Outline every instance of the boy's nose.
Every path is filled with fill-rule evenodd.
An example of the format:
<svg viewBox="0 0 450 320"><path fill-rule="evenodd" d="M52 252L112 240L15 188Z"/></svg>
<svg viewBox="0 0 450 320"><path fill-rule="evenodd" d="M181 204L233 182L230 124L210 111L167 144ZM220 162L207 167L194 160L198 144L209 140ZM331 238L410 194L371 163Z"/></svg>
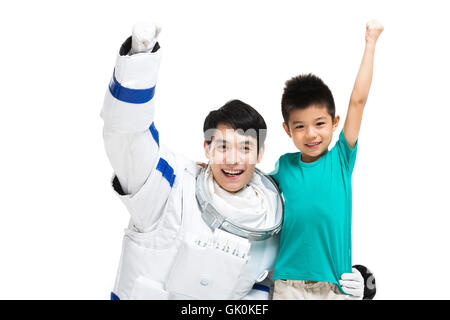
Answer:
<svg viewBox="0 0 450 320"><path fill-rule="evenodd" d="M306 134L307 138L315 138L316 134L316 133L313 127L308 127L306 131Z"/></svg>

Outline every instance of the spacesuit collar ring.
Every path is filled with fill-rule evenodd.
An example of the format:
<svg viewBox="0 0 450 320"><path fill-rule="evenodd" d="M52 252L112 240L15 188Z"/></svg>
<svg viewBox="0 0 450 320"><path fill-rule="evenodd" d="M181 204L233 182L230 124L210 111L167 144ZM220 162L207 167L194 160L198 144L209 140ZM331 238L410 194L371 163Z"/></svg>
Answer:
<svg viewBox="0 0 450 320"><path fill-rule="evenodd" d="M278 187L272 179L256 168L254 174L260 175L265 187L272 189L273 191L277 193L277 212L273 213L276 215L276 223L272 227L264 229L258 229L247 227L232 221L220 213L218 211L210 202L206 189L204 176L206 172L206 169L202 169L197 177L196 192L197 201L201 209L203 219L209 227L213 230L217 228L241 237L246 238L250 241L260 241L265 240L280 232L282 226L284 209L284 204Z"/></svg>

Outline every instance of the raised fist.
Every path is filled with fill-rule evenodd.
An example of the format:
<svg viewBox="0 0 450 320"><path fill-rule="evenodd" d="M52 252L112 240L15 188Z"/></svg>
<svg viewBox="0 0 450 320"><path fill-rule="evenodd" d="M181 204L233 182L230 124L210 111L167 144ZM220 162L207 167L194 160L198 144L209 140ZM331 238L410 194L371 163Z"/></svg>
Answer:
<svg viewBox="0 0 450 320"><path fill-rule="evenodd" d="M156 43L157 42L157 38L160 32L161 28L153 23L145 22L141 22L135 24L133 28L132 35L132 47L130 53L131 54L146 52L151 51Z"/></svg>
<svg viewBox="0 0 450 320"><path fill-rule="evenodd" d="M366 23L366 29L365 38L366 42L376 42L379 36L383 31L384 27L381 23L376 20L372 20Z"/></svg>

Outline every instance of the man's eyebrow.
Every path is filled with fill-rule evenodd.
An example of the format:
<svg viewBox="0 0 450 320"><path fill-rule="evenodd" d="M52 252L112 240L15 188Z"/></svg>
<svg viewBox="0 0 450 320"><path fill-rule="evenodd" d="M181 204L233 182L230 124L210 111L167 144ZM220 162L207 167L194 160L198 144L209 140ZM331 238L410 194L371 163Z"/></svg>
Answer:
<svg viewBox="0 0 450 320"><path fill-rule="evenodd" d="M238 144L253 145L254 145L254 142L250 140L245 140L247 141L243 141Z"/></svg>
<svg viewBox="0 0 450 320"><path fill-rule="evenodd" d="M230 143L230 142L224 139L216 139L213 141L217 144L225 144ZM241 145L243 144L248 145L252 145L252 146L256 144L254 142L250 140L245 140L247 141L242 141L238 143Z"/></svg>

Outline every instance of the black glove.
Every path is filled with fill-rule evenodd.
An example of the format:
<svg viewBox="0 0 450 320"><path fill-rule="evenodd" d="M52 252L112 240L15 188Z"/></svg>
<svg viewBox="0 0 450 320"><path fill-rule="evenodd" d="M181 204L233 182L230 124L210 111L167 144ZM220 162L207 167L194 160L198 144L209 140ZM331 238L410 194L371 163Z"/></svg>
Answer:
<svg viewBox="0 0 450 320"><path fill-rule="evenodd" d="M376 291L376 287L375 278L372 272L366 267L362 265L354 265L353 268L357 269L361 274L363 276L365 288L364 286L364 293L363 300L371 300L375 297Z"/></svg>

